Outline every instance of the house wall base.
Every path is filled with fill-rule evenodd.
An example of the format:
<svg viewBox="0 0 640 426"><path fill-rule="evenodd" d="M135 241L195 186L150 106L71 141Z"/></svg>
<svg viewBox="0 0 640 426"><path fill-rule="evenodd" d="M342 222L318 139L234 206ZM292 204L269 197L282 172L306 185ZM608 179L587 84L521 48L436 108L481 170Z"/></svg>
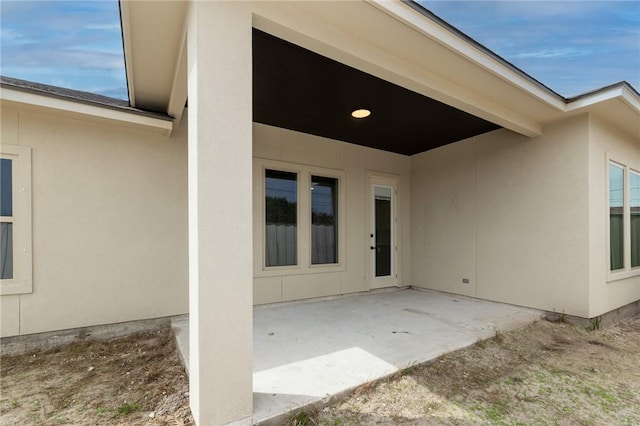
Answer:
<svg viewBox="0 0 640 426"><path fill-rule="evenodd" d="M183 317L180 315L172 316L92 326L37 333L0 338L0 352L1 356L16 355L32 352L39 352L61 347L75 342L96 340L103 341L126 336L136 333L157 330L170 326L173 318Z"/></svg>
<svg viewBox="0 0 640 426"><path fill-rule="evenodd" d="M614 323L634 316L640 314L640 300L635 301L608 312L601 315L590 318L586 318L572 315L565 314L560 312L546 312L545 319L552 322L564 321L576 326L587 329L598 329L608 327Z"/></svg>
<svg viewBox="0 0 640 426"><path fill-rule="evenodd" d="M125 337L135 333L152 331L171 326L174 334L177 334L176 325L188 322L188 314L92 326L6 337L0 339L0 355L4 356L43 351L52 349L76 342L93 340L104 341L115 338ZM582 328L594 327L597 323L600 328L609 326L618 321L640 314L640 299L596 317L588 318L557 312L547 311L543 319L553 322L564 321ZM410 288L417 290L425 290L419 287L408 286L400 288L374 290L355 294L385 293L391 291L398 291ZM307 303L311 300L281 302L253 308L259 309L268 306ZM310 299L314 301L353 296L354 294L348 294ZM181 354L181 360L188 374L188 363L183 358L189 354Z"/></svg>

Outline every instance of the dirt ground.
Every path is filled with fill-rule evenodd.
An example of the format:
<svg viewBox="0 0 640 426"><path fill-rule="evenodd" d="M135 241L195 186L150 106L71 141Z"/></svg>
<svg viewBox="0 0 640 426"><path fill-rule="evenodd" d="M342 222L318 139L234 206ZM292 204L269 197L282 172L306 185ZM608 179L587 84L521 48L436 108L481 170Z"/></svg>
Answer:
<svg viewBox="0 0 640 426"><path fill-rule="evenodd" d="M497 335L492 339L444 356L430 364L413 367L379 384L361 388L345 401L316 413L302 413L291 423L327 425L461 425L490 424L531 425L640 425L640 315L600 330L588 331L566 324L541 321L519 330Z"/></svg>
<svg viewBox="0 0 640 426"><path fill-rule="evenodd" d="M40 353L34 353L17 356L3 356L0 360L0 424L9 425L192 425L193 421L188 405L188 381L177 355L171 332L169 328L158 331L138 334L125 338L104 342L92 341L75 343L62 348Z"/></svg>
<svg viewBox="0 0 640 426"><path fill-rule="evenodd" d="M520 330L502 334L463 350L448 354L427 365L417 365L387 380L360 388L344 401L314 413L298 413L288 425L460 425L483 424L640 425L640 317L636 316L601 330L587 331L562 323L537 322ZM81 342L48 352L2 357L0 361L0 425L88 425L192 425L193 421L188 405L188 381L177 357L170 330L166 329L106 342Z"/></svg>

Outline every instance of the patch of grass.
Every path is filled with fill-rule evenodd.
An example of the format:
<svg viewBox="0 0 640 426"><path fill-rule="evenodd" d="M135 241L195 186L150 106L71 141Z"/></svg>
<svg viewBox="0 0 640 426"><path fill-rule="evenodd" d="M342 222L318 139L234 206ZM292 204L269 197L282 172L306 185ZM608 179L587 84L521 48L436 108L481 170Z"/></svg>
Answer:
<svg viewBox="0 0 640 426"><path fill-rule="evenodd" d="M69 419L65 416L58 415L51 419L51 423L56 424L69 424Z"/></svg>
<svg viewBox="0 0 640 426"><path fill-rule="evenodd" d="M485 412L485 415L489 420L498 422L502 420L504 416L503 408L500 406L494 405L490 405Z"/></svg>
<svg viewBox="0 0 640 426"><path fill-rule="evenodd" d="M513 385L522 383L523 381L520 377L514 376L512 377L508 377L505 381L506 385L507 384Z"/></svg>
<svg viewBox="0 0 640 426"><path fill-rule="evenodd" d="M288 423L288 426L309 426L313 424L312 421L311 417L306 411L302 410L301 410L295 414L290 420Z"/></svg>
<svg viewBox="0 0 640 426"><path fill-rule="evenodd" d="M602 328L602 319L601 315L593 318L592 317L589 321L589 325L587 328L588 331L592 331L599 330Z"/></svg>
<svg viewBox="0 0 640 426"><path fill-rule="evenodd" d="M618 398L603 388L599 387L593 391L593 395L600 398L600 402L603 410L607 411L612 405L618 403Z"/></svg>
<svg viewBox="0 0 640 426"><path fill-rule="evenodd" d="M119 415L127 415L134 412L139 411L140 411L140 406L136 403L128 403L124 402L117 410Z"/></svg>

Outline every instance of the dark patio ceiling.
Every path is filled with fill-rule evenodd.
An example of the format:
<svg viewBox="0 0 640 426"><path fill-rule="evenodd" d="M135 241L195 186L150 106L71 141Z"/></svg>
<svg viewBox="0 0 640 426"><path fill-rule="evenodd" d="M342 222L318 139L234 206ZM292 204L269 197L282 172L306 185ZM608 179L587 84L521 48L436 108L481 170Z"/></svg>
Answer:
<svg viewBox="0 0 640 426"><path fill-rule="evenodd" d="M499 126L432 99L355 69L258 30L253 29L253 120L257 122L406 155L411 155L497 129ZM358 120L351 117L351 112L359 108L367 108L373 113L367 118Z"/></svg>

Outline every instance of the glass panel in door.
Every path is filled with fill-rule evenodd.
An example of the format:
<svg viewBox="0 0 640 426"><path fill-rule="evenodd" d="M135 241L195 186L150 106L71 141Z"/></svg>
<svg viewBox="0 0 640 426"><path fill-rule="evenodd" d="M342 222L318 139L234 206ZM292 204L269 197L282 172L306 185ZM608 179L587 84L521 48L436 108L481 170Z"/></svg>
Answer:
<svg viewBox="0 0 640 426"><path fill-rule="evenodd" d="M392 275L392 243L393 239L392 232L392 188L385 186L376 186L374 188L374 199L375 249L375 277L384 277Z"/></svg>

